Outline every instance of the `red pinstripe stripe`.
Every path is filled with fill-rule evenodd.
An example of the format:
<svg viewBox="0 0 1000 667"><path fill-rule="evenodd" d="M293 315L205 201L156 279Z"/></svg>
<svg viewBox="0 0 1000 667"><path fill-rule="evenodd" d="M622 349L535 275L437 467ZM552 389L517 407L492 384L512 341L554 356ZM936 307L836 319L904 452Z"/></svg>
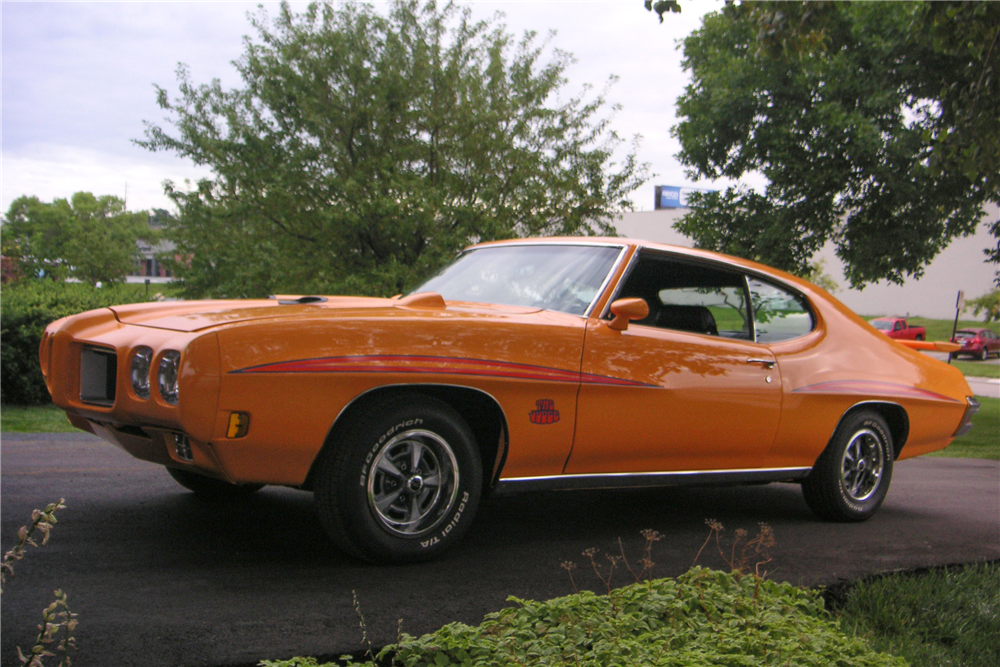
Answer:
<svg viewBox="0 0 1000 667"><path fill-rule="evenodd" d="M394 355L373 355L295 360L258 366L232 371L239 374L250 373L406 373L483 376L508 378L622 386L654 386L639 382L560 369L519 364L508 362L462 358Z"/></svg>
<svg viewBox="0 0 1000 667"><path fill-rule="evenodd" d="M821 393L825 392L834 393L868 394L875 393L923 398L953 402L959 402L954 399L937 393L905 385L883 382L859 380L846 380L844 381L829 381L795 389L792 393Z"/></svg>

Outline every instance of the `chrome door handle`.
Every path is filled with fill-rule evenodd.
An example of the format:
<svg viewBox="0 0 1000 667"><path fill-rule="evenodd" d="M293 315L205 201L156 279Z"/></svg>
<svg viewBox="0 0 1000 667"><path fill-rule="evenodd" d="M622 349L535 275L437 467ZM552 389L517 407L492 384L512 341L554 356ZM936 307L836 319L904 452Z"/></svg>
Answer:
<svg viewBox="0 0 1000 667"><path fill-rule="evenodd" d="M768 369L772 369L775 365L776 362L768 359L750 358L746 360L746 363L751 364L758 363L764 365Z"/></svg>

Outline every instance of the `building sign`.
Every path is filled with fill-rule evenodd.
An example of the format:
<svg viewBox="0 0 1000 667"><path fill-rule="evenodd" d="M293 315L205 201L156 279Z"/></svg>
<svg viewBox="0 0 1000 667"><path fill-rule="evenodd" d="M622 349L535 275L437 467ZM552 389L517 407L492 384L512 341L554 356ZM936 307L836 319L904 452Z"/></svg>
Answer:
<svg viewBox="0 0 1000 667"><path fill-rule="evenodd" d="M683 206L681 199L681 188L670 186L655 186L655 209L672 208L679 208Z"/></svg>
<svg viewBox="0 0 1000 667"><path fill-rule="evenodd" d="M674 186L655 186L655 202L654 207L656 210L663 209L684 208L688 207L687 199L689 194L699 190L696 188L690 188Z"/></svg>

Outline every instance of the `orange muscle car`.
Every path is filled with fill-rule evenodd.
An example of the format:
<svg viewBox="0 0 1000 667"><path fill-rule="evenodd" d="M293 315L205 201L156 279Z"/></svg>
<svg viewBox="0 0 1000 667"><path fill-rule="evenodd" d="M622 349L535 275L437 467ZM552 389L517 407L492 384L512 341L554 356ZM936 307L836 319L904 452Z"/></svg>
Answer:
<svg viewBox="0 0 1000 667"><path fill-rule="evenodd" d="M967 429L978 406L961 372L878 333L819 287L753 262L706 252L626 239L526 239L474 246L411 294L394 298L282 296L259 300L135 304L88 312L51 323L40 345L40 360L52 398L75 426L105 438L138 458L162 465L180 484L201 495L241 495L271 483L314 491L323 525L338 546L357 557L378 562L412 562L437 556L465 533L485 492L502 490L797 481L814 512L830 520L859 521L874 514L887 494L894 461L943 448Z"/></svg>

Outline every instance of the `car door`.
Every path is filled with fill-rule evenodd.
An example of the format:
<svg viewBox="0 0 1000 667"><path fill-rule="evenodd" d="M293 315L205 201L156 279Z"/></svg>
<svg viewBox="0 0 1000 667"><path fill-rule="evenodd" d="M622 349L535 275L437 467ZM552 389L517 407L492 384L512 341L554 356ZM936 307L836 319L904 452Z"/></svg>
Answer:
<svg viewBox="0 0 1000 667"><path fill-rule="evenodd" d="M614 298L640 297L650 306L649 317L631 322L625 331L613 330L606 319L591 318L585 338L575 440L565 472L575 474L759 469L776 435L782 402L780 372L774 356L764 344L756 342L750 306L750 295L745 276L722 265L679 259L667 253L643 250L630 268Z"/></svg>

